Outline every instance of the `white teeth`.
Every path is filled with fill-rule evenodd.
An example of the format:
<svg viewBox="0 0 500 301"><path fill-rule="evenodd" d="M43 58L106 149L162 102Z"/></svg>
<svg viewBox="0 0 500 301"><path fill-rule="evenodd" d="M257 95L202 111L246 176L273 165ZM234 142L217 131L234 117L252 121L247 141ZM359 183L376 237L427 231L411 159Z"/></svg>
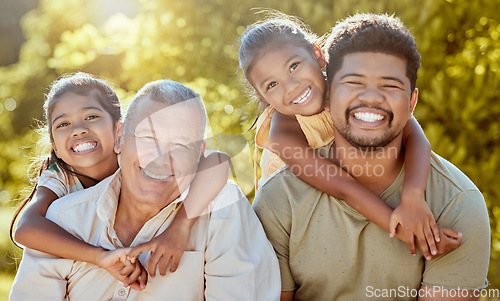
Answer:
<svg viewBox="0 0 500 301"><path fill-rule="evenodd" d="M365 112L358 112L354 114L354 116L355 118L366 122L373 122L382 120L385 117L383 116L378 114Z"/></svg>
<svg viewBox="0 0 500 301"><path fill-rule="evenodd" d="M165 180L171 176L169 175L158 175L151 172L145 169L142 169L144 173L144 174L153 179L163 181L161 180Z"/></svg>
<svg viewBox="0 0 500 301"><path fill-rule="evenodd" d="M74 152L82 152L87 150L96 148L97 144L98 143L81 143L83 144L79 144L73 148Z"/></svg>
<svg viewBox="0 0 500 301"><path fill-rule="evenodd" d="M292 101L292 103L297 104L303 103L307 98L310 94L311 92L311 88L308 89L300 96L296 100Z"/></svg>

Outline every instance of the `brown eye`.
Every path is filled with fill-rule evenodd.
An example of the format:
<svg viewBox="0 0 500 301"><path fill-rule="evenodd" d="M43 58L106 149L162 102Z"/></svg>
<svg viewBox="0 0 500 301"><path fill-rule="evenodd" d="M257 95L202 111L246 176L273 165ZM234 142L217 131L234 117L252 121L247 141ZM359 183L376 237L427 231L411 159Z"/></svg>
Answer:
<svg viewBox="0 0 500 301"><path fill-rule="evenodd" d="M278 83L276 82L272 82L267 86L267 90L268 90L276 86L277 86Z"/></svg>
<svg viewBox="0 0 500 301"><path fill-rule="evenodd" d="M67 122L63 122L59 124L55 127L57 128L55 129L65 127L69 125L69 123Z"/></svg>
<svg viewBox="0 0 500 301"><path fill-rule="evenodd" d="M85 120L92 120L97 118L100 116L94 115L90 115L86 117Z"/></svg>

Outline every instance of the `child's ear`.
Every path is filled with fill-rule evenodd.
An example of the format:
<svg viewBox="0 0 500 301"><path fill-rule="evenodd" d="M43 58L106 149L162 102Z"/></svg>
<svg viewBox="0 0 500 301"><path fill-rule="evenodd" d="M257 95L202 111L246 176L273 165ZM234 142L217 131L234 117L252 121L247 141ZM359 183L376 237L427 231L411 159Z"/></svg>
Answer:
<svg viewBox="0 0 500 301"><path fill-rule="evenodd" d="M314 43L313 46L315 57L316 59L319 63L321 68L324 68L326 65L326 60L322 51L321 47L316 43Z"/></svg>
<svg viewBox="0 0 500 301"><path fill-rule="evenodd" d="M410 104L410 115L414 114L413 113L418 100L418 90L419 89L415 88L411 95ZM411 119L411 116L410 117Z"/></svg>
<svg viewBox="0 0 500 301"><path fill-rule="evenodd" d="M58 151L56 145L52 139L53 138L50 138L51 142L50 140L51 146L57 158L60 158L58 154Z"/></svg>
<svg viewBox="0 0 500 301"><path fill-rule="evenodd" d="M52 146L55 154L57 158L60 158L58 154L57 147L56 148L55 143L52 143Z"/></svg>

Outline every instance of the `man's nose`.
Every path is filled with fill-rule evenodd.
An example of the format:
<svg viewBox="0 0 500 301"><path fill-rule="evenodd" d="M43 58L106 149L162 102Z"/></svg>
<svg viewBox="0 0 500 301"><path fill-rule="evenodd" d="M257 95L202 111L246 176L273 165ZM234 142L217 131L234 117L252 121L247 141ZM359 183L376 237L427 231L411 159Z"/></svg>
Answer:
<svg viewBox="0 0 500 301"><path fill-rule="evenodd" d="M146 164L146 168L160 172L160 171L165 172L172 170L173 166L173 160L170 152L169 151L165 151L159 154L155 154L154 157L150 157L150 158L149 162L144 162L148 164Z"/></svg>
<svg viewBox="0 0 500 301"><path fill-rule="evenodd" d="M360 101L368 105L376 105L381 103L384 101L384 97L380 92L377 87L373 86L367 86L359 95L358 97L359 101Z"/></svg>
<svg viewBox="0 0 500 301"><path fill-rule="evenodd" d="M156 156L150 161L157 165L170 165L170 163L172 159L169 151L167 150L162 150L161 152L156 154Z"/></svg>

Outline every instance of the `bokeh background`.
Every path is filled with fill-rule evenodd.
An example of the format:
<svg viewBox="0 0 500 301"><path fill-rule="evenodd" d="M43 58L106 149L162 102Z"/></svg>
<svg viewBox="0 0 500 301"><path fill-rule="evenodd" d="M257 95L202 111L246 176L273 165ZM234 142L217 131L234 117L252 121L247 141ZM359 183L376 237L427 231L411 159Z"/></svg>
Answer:
<svg viewBox="0 0 500 301"><path fill-rule="evenodd" d="M63 73L83 71L103 76L115 83L116 91L125 104L143 84L156 79L167 78L182 82L198 91L205 99L211 127L211 145L227 152L233 157L232 173L251 201L253 197L252 152L253 131L249 130L257 114L257 105L249 100L242 87L237 60L238 39L246 27L259 18L254 8L273 8L299 17L321 36L340 19L355 12L385 12L399 16L415 36L422 60L417 86L420 92L419 103L415 113L435 151L456 165L472 179L484 194L489 211L492 234L492 247L489 279L492 287L500 288L500 230L498 222L500 215L500 89L500 26L498 0L288 0L182 0L0 0L0 300L6 300L21 253L8 239L8 225L17 202L26 196L31 177L27 172L31 157L41 151L33 146L40 137L32 130L42 118L43 97L50 83Z"/></svg>

